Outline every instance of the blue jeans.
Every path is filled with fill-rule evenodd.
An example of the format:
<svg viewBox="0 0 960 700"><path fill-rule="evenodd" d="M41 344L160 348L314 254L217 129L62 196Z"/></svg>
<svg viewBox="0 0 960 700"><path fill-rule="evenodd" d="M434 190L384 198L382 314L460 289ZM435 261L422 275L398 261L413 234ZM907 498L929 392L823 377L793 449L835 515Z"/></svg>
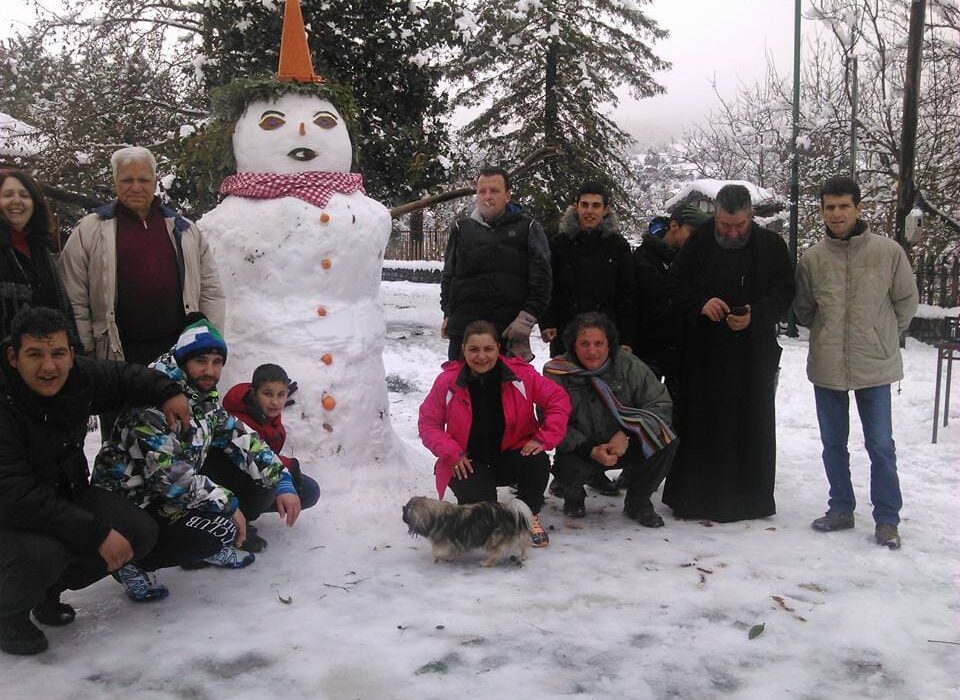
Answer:
<svg viewBox="0 0 960 700"><path fill-rule="evenodd" d="M874 522L879 523L898 524L902 500L896 466L896 454L892 431L890 384L853 391L863 428L865 446L871 461L871 496ZM815 386L816 407L823 450L822 457L829 486L828 512L853 513L856 505L850 474L848 445L849 429L849 392L833 390Z"/></svg>

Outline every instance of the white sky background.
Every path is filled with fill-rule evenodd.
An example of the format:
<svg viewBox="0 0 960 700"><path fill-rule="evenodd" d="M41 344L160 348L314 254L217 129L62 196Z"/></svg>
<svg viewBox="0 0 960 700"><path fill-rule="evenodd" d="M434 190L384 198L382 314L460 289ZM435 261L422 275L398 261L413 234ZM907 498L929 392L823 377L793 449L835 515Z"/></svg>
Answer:
<svg viewBox="0 0 960 700"><path fill-rule="evenodd" d="M672 63L670 70L657 76L658 80L668 91L665 95L639 101L632 100L624 89L621 104L613 112L615 121L642 144L659 143L682 137L684 129L704 120L718 102L710 83L715 80L721 95L730 98L741 84L750 85L764 75L769 54L781 74L789 74L792 69L794 1L789 0L654 0L653 4L644 6L645 11L671 33L667 39L655 45L655 54ZM33 22L33 8L19 2L2 2L0 6L0 38L8 37ZM804 34L812 30L810 22L804 19ZM460 124L466 115L461 113L454 119Z"/></svg>

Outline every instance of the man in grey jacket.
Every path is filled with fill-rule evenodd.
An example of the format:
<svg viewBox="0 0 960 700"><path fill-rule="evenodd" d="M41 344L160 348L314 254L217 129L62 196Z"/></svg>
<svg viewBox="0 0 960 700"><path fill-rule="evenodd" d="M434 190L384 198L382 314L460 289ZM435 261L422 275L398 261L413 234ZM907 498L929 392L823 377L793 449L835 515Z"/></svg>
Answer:
<svg viewBox="0 0 960 700"><path fill-rule="evenodd" d="M871 461L871 496L877 543L896 550L900 547L899 514L902 505L892 428L890 384L904 377L898 337L907 328L918 306L918 294L913 272L904 250L894 240L872 233L861 219L861 192L856 182L846 176L830 177L821 188L821 210L827 236L804 254L797 268L797 287L794 305L798 323L810 328L807 374L814 387L823 452L823 461L830 488L827 514L812 522L813 529L824 532L854 528L855 498L851 482L847 445L849 430L849 391L854 391L864 433L865 446Z"/></svg>

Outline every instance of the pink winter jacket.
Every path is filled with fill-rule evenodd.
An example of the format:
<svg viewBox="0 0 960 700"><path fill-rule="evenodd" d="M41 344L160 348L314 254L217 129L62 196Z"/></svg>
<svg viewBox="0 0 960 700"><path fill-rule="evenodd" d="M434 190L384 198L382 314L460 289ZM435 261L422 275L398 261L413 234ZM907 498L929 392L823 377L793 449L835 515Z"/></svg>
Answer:
<svg viewBox="0 0 960 700"><path fill-rule="evenodd" d="M533 438L543 444L545 450L553 449L564 437L571 407L567 394L558 384L546 379L528 364L519 359L500 356L500 360L505 366L503 374L502 399L504 418L504 433L501 447L503 451L517 450ZM418 426L422 442L437 458L435 473L438 495L442 498L453 474L452 467L466 451L472 423L472 412L470 392L461 376L466 364L461 360L445 363L431 390L420 406ZM543 420L539 422L534 411L534 405L542 410Z"/></svg>

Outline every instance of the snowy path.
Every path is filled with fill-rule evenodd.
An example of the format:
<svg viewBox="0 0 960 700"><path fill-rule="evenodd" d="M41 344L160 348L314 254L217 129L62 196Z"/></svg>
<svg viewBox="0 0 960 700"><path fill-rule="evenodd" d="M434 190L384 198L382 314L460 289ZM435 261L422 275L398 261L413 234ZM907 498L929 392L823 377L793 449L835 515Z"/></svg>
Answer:
<svg viewBox="0 0 960 700"><path fill-rule="evenodd" d="M565 524L557 500L549 497L543 518L553 529L550 549L532 550L526 565L481 569L476 558L452 564L432 564L428 542L408 539L399 508L410 495L432 493L431 460L416 440L417 408L446 352L438 336L438 286L395 282L382 285L389 325L385 363L394 387L406 382L408 393L391 393L394 428L410 445L411 466L377 467L345 473L298 457L325 489L320 503L291 531L266 518L259 528L272 545L248 570L161 571L172 595L161 603L138 606L127 601L111 579L65 597L79 609L76 622L63 629L47 629L52 650L35 658L0 657L0 697L4 700L214 698L427 699L457 697L695 699L960 698L960 646L929 641L960 642L957 511L960 456L960 396L938 446L929 444L935 356L932 348L909 341L902 395L894 395L895 429L904 497L902 551L891 552L872 544L866 459L853 418L851 448L859 507L856 530L825 535L812 532L808 522L824 510L826 495L811 388L804 377L805 342L785 340L779 396L778 514L769 520L712 526L673 520L660 504L668 526L651 532L621 517L621 500L591 495L586 520ZM292 423L290 453L297 454L297 423ZM751 641L747 631L762 622L766 630ZM537 343L538 367L547 354ZM292 372L302 385L311 379Z"/></svg>

